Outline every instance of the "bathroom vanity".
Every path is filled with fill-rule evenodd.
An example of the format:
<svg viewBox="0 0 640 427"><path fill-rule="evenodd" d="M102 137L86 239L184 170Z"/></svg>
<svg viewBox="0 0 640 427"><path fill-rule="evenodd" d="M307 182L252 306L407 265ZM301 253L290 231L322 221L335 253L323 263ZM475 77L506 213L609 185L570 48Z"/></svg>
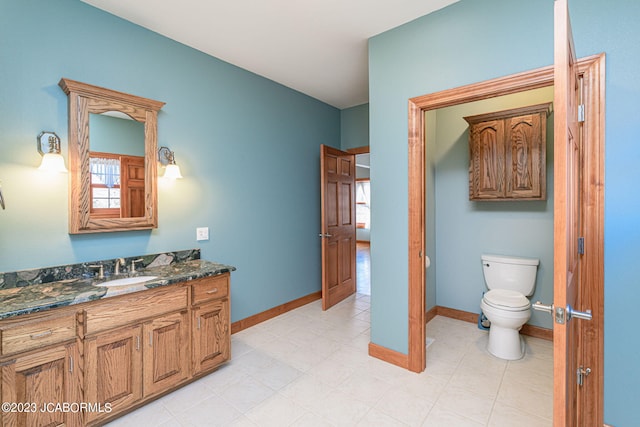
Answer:
<svg viewBox="0 0 640 427"><path fill-rule="evenodd" d="M99 425L212 371L230 358L229 274L236 268L197 259L157 266L149 265L141 272L125 277L155 277L147 281L124 285L108 286L110 279L83 278L2 288L4 278L0 274L0 394L4 403L0 416L0 426L17 426L66 425L70 426Z"/></svg>

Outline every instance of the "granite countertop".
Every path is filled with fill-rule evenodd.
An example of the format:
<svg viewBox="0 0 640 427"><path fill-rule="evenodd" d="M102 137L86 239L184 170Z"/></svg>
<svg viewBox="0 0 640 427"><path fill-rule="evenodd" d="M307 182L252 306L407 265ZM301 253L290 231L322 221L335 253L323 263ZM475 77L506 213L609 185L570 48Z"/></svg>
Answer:
<svg viewBox="0 0 640 427"><path fill-rule="evenodd" d="M111 280L129 277L129 275L110 276L104 279L78 278L5 289L0 289L0 319L47 310L53 308L71 305L141 291L148 289L225 273L235 270L235 267L197 259L141 269L133 276L157 276L157 278L146 282L132 285L112 287L100 287L95 285Z"/></svg>

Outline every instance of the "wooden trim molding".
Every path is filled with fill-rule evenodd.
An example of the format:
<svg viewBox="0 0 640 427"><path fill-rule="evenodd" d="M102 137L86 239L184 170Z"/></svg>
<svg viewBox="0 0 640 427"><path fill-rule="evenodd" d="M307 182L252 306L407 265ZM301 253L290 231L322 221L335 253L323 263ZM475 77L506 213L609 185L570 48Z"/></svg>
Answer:
<svg viewBox="0 0 640 427"><path fill-rule="evenodd" d="M427 323L433 319L434 318L435 318L438 313L438 306L435 306L426 312L425 317L425 323Z"/></svg>
<svg viewBox="0 0 640 427"><path fill-rule="evenodd" d="M352 154L366 154L370 152L370 147L368 146L363 146L361 147L352 148L345 150L345 151Z"/></svg>
<svg viewBox="0 0 640 427"><path fill-rule="evenodd" d="M409 355L404 354L373 343L369 343L369 355L391 364L407 369L411 370L409 366ZM454 319L476 324L478 319L479 314L441 306L436 306L425 312L425 318L427 323L438 315ZM551 341L553 340L553 330L539 327L532 325L524 325L521 331L521 334Z"/></svg>
<svg viewBox="0 0 640 427"><path fill-rule="evenodd" d="M369 356L374 357L381 360L405 369L409 369L409 364L408 355L390 349L370 342L368 348Z"/></svg>
<svg viewBox="0 0 640 427"><path fill-rule="evenodd" d="M295 309L314 301L322 298L321 290L272 308L232 323L231 326L231 333L234 334L250 327L271 319L287 312Z"/></svg>
<svg viewBox="0 0 640 427"><path fill-rule="evenodd" d="M477 323L478 318L478 314L442 306L437 306L437 314L446 317L467 322L472 323Z"/></svg>
<svg viewBox="0 0 640 427"><path fill-rule="evenodd" d="M425 316L427 320L427 322L437 315L455 319L471 323L477 324L478 318L478 313L468 312L451 308L440 306L436 306L427 312ZM553 340L553 330L532 325L526 324L521 329L521 334L551 341Z"/></svg>

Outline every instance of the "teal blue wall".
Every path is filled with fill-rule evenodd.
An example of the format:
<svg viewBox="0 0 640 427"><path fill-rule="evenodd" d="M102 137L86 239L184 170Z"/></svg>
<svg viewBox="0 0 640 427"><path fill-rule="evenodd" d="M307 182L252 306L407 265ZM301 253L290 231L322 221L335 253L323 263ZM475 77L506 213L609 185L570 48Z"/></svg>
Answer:
<svg viewBox="0 0 640 427"><path fill-rule="evenodd" d="M231 311L233 322L320 289L320 252L317 234L319 223L319 144L340 147L340 111L314 99L161 36L75 0L0 0L0 153L0 174L7 210L0 210L0 272L199 247L203 258L236 266L232 279ZM68 175L45 176L36 170L41 158L36 150L36 137L41 130L56 131L61 138L63 155L67 158L67 97L57 85L61 77L68 78L166 102L158 117L159 145L173 149L185 179L159 183L159 229L146 231L69 236L67 227ZM204 226L210 227L210 241L196 242L194 229Z"/></svg>
<svg viewBox="0 0 640 427"><path fill-rule="evenodd" d="M407 346L407 103L409 98L553 64L553 1L463 0L454 5L373 38L369 42L370 115L372 182L385 182L384 186L372 186L372 289L371 338L374 343L405 353ZM636 100L640 98L640 81L637 77L638 61L640 57L640 3L634 0L622 0L611 4L597 0L571 0L571 14L577 53L581 57L602 52L607 54L606 79L605 286L605 422L618 426L637 425L637 398L639 394L640 372L633 369L640 347L637 337L636 312L640 294L639 278L640 217L639 170L640 146L637 142L637 126L640 121Z"/></svg>
<svg viewBox="0 0 640 427"><path fill-rule="evenodd" d="M436 110L436 136L432 139L427 139L427 145L435 145L435 200L435 232L437 267L436 279L437 305L476 313L480 312L480 299L486 290L480 257L484 253L530 257L541 260L537 272L535 294L529 298L533 301L553 301L553 115L547 119L547 165L546 169L547 189L547 201L505 201L501 202L469 201L469 125L462 117L526 106L552 102L554 90L550 87ZM551 315L533 311L529 324L552 329Z"/></svg>
<svg viewBox="0 0 640 427"><path fill-rule="evenodd" d="M341 110L341 149L344 150L361 147L369 145L369 103L356 106Z"/></svg>

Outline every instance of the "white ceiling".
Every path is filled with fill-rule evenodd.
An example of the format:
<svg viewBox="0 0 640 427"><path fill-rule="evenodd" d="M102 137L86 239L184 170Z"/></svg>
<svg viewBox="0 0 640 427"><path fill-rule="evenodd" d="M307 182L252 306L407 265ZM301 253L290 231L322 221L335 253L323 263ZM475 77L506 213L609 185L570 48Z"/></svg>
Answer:
<svg viewBox="0 0 640 427"><path fill-rule="evenodd" d="M89 4L196 49L289 87L341 109L368 102L368 61L367 42L368 38L454 3L460 0L233 0L81 0Z"/></svg>

